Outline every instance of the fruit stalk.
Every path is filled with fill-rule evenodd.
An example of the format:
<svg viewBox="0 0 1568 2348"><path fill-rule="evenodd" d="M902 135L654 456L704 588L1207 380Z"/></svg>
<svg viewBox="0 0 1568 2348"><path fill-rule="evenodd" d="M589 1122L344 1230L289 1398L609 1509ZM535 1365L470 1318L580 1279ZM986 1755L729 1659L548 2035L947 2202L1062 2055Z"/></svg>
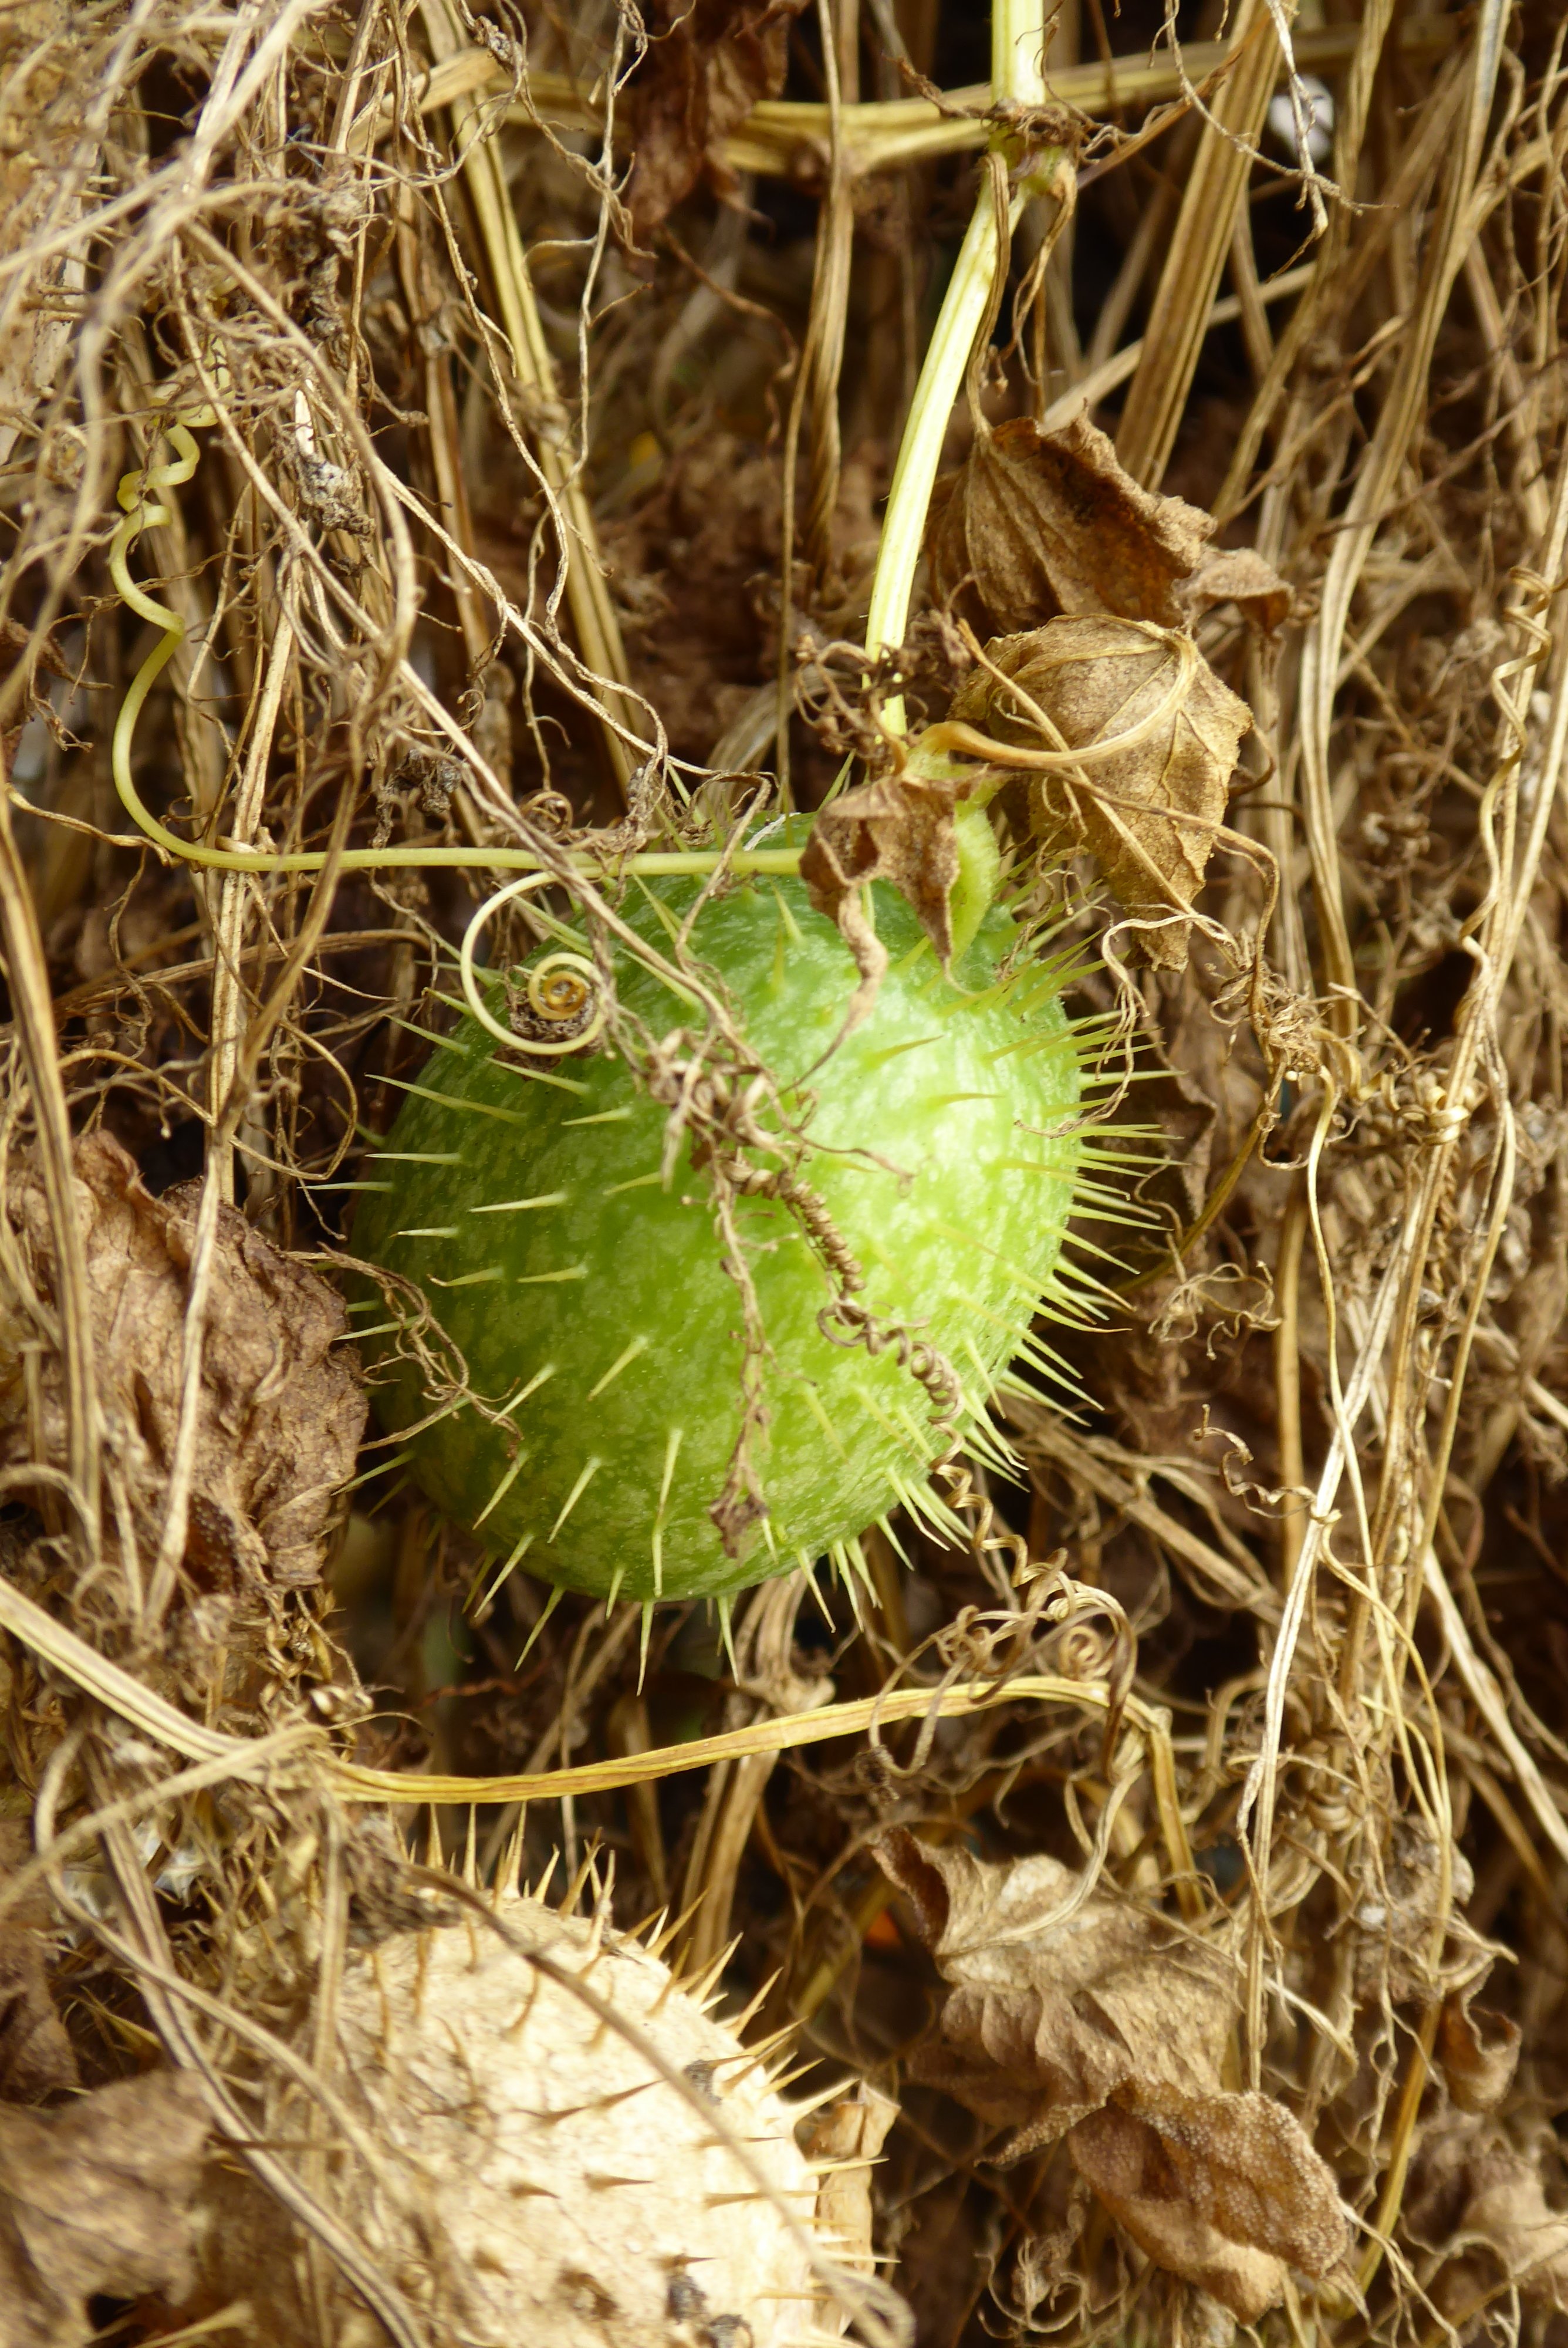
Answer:
<svg viewBox="0 0 1568 2348"><path fill-rule="evenodd" d="M903 641L929 503L951 414L998 280L1005 273L1009 255L999 244L996 204L989 173L978 191L975 208L923 363L897 458L885 518L868 611L866 650L874 654ZM1045 0L992 0L992 107L1038 108L1044 99ZM1047 190L1061 150L1038 149L1009 199L1009 234L1030 200ZM992 129L989 151L1016 159L1018 129L1009 122ZM885 721L895 734L904 730L903 704L889 702Z"/></svg>

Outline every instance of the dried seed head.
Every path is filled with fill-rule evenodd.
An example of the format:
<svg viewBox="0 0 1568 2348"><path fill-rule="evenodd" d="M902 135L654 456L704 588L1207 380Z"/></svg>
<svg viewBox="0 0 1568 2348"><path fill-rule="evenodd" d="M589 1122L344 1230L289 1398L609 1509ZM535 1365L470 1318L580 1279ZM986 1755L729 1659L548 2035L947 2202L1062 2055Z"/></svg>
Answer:
<svg viewBox="0 0 1568 2348"><path fill-rule="evenodd" d="M355 2141L336 2144L321 2195L338 2221L447 2336L497 2348L787 2348L813 2329L837 2328L813 2255L820 2184L794 2137L795 2114L771 2087L764 2065L702 2009L644 1944L526 1898L502 1899L496 1930L471 1913L454 1925L397 1935L348 1965L338 1996L339 2064L330 2085L355 2126ZM286 2212L246 2178L222 2181L207 2235L201 2310L243 2295L251 2302L258 2334L283 2348L314 2338L309 2253ZM305 2144L320 2123L296 2084L271 2076L258 2133L271 2145ZM825 2254L866 2272L869 2241L846 2242L837 2207ZM327 2287L342 2340L351 2339L354 2295L335 2278ZM571 1988L591 1972L592 2005ZM626 2027L604 2021L603 1999Z"/></svg>

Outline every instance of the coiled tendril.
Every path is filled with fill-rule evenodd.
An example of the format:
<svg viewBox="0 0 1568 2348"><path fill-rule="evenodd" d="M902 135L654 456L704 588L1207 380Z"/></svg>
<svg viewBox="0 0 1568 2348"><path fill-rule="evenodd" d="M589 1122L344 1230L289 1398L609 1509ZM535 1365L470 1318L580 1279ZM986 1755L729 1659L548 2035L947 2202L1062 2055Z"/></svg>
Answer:
<svg viewBox="0 0 1568 2348"><path fill-rule="evenodd" d="M495 892L477 909L465 933L459 952L459 978L466 1005L476 1020L498 1042L539 1056L561 1056L581 1048L600 1035L609 1010L600 973L589 957L564 950L546 956L527 973L526 998L529 1013L542 1028L558 1030L557 1041L530 1033L521 1035L498 1022L482 999L474 962L477 941L490 920L510 901L549 881L551 874L537 872L524 875ZM586 1024L576 1025L588 1004L593 1008ZM570 1024L572 1033L560 1037L558 1031Z"/></svg>

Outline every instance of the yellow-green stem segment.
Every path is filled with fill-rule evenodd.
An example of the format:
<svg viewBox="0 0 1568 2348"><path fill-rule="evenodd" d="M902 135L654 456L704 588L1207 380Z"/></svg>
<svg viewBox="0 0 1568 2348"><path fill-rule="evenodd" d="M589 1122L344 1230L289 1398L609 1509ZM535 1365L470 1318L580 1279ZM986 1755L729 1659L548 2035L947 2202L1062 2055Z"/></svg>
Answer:
<svg viewBox="0 0 1568 2348"><path fill-rule="evenodd" d="M946 434L999 273L1006 270L1008 254L999 250L996 209L989 179L979 188L974 211L924 360L897 457L882 531L867 618L866 650L874 654L903 640L927 513ZM992 102L1033 107L1043 102L1044 0L994 0L992 17ZM1049 149L1011 194L1009 210L1009 231L1015 227L1027 202L1045 188L1059 160L1059 150ZM885 721L895 734L905 730L902 699L888 703ZM1004 151L1017 134L1001 126L992 133L992 148Z"/></svg>

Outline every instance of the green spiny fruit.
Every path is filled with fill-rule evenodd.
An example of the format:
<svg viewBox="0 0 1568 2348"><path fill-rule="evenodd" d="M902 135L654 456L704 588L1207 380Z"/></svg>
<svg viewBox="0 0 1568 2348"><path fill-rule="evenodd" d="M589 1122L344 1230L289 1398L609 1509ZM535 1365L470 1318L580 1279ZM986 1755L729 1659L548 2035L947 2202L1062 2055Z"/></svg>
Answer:
<svg viewBox="0 0 1568 2348"><path fill-rule="evenodd" d="M872 1014L832 1053L856 977L845 942L795 880L748 879L702 907L691 950L719 980L756 1056L776 1077L785 1116L806 1116L803 1174L864 1273L874 1344L834 1342L818 1319L835 1302L824 1255L789 1204L774 1196L732 1198L766 1348L753 1356L764 1413L750 1452L765 1511L726 1546L711 1512L725 1488L741 1426L747 1320L716 1221L713 1181L683 1138L671 1179L661 1177L668 1112L637 1084L624 1056L601 1048L528 1070L467 1017L431 1056L367 1173L353 1231L355 1254L417 1283L496 1418L463 1404L435 1419L417 1368L384 1343L375 1364L377 1412L389 1433L407 1429L417 1477L436 1503L506 1560L562 1588L642 1600L726 1593L825 1554L857 1567L859 1532L900 1502L956 1530L925 1478L957 1438L985 1454L985 1404L1015 1358L1043 1364L1030 1326L1042 1304L1068 1311L1059 1255L1084 1160L1085 1037L1062 1009L1061 963L1040 961L1009 913L991 907L947 976L904 901L876 886L876 922L892 958ZM702 1017L630 953L617 949L616 988L620 1005L657 1038ZM622 917L662 955L697 894L694 880L660 878L628 890ZM912 1372L910 1341L934 1347L960 1390L945 1411Z"/></svg>

